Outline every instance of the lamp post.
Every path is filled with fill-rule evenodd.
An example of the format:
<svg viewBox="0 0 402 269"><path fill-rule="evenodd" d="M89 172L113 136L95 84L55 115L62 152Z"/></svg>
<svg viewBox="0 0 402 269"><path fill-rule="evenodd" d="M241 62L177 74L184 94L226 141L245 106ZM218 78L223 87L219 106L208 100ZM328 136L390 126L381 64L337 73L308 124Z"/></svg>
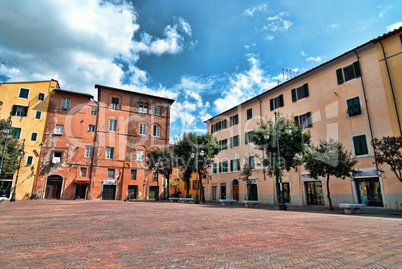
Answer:
<svg viewBox="0 0 402 269"><path fill-rule="evenodd" d="M196 154L192 153L191 158L194 159L195 157L196 167L196 191L195 200L195 204L199 204L199 180L198 159L198 155L202 155L200 156L203 157L204 153L204 152L202 149L199 154L198 153L198 147L197 150Z"/></svg>
<svg viewBox="0 0 402 269"><path fill-rule="evenodd" d="M20 159L18 168L17 173L16 179L15 183L14 188L11 199L10 198L10 202L15 202L16 189L19 175L20 168L22 159L25 153L24 152L24 146L25 140L24 138L23 143L19 151Z"/></svg>
<svg viewBox="0 0 402 269"><path fill-rule="evenodd" d="M278 130L279 128L279 124L282 120L286 122L285 133L290 134L292 133L292 129L288 124L288 119L285 117L281 117L277 119L277 113L276 111L274 112L275 118L275 122L269 121L268 123L272 123L275 130L276 139L276 143L278 159L278 167L279 173L280 187L279 208L280 210L284 210L288 209L286 207L284 193L282 179L282 168L280 154L280 138ZM268 133L270 132L266 132L264 135L264 139L269 139L270 134Z"/></svg>
<svg viewBox="0 0 402 269"><path fill-rule="evenodd" d="M7 120L6 124L2 129L2 131L5 137L5 139L3 151L1 159L0 168L0 176L1 174L4 162L4 158L7 144L7 140L11 138L12 138L12 129L11 114Z"/></svg>

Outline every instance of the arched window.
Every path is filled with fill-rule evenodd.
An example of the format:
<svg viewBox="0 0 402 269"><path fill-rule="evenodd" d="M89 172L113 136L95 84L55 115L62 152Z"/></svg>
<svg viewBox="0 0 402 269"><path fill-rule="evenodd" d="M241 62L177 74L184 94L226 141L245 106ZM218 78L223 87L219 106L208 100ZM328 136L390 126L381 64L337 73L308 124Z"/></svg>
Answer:
<svg viewBox="0 0 402 269"><path fill-rule="evenodd" d="M139 113L146 113L144 114L148 113L148 105L149 104L145 103L140 102L139 105Z"/></svg>
<svg viewBox="0 0 402 269"><path fill-rule="evenodd" d="M160 126L158 125L154 125L153 128L153 136L156 137L160 137Z"/></svg>

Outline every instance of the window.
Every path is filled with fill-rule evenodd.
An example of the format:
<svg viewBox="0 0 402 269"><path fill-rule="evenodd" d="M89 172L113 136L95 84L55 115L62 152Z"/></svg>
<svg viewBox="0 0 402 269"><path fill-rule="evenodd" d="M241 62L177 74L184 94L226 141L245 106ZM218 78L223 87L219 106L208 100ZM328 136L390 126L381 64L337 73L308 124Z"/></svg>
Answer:
<svg viewBox="0 0 402 269"><path fill-rule="evenodd" d="M218 172L217 169L217 163L213 163L213 174L216 174Z"/></svg>
<svg viewBox="0 0 402 269"><path fill-rule="evenodd" d="M137 150L137 161L141 161L142 162L144 161L145 151L143 150Z"/></svg>
<svg viewBox="0 0 402 269"><path fill-rule="evenodd" d="M252 131L246 132L245 135L245 144L248 144L254 142L254 135L255 131L253 129Z"/></svg>
<svg viewBox="0 0 402 269"><path fill-rule="evenodd" d="M153 114L159 116L161 116L161 106L153 106Z"/></svg>
<svg viewBox="0 0 402 269"><path fill-rule="evenodd" d="M117 126L117 120L111 119L109 121L109 131L116 132Z"/></svg>
<svg viewBox="0 0 402 269"><path fill-rule="evenodd" d="M154 125L153 128L153 136L158 137L160 136L160 126L156 125Z"/></svg>
<svg viewBox="0 0 402 269"><path fill-rule="evenodd" d="M231 148L236 147L240 146L239 145L239 135L237 135L230 138L230 146Z"/></svg>
<svg viewBox="0 0 402 269"><path fill-rule="evenodd" d="M158 180L158 173L157 172L153 172L152 181L157 182Z"/></svg>
<svg viewBox="0 0 402 269"><path fill-rule="evenodd" d="M108 169L107 178L110 179L114 179L115 177L115 169Z"/></svg>
<svg viewBox="0 0 402 269"><path fill-rule="evenodd" d="M359 97L353 97L355 98L348 99L347 102L347 114L351 117L362 114L361 105L360 106L360 101Z"/></svg>
<svg viewBox="0 0 402 269"><path fill-rule="evenodd" d="M226 150L227 148L227 139L223 139L225 140L221 140L217 143L219 143L219 148L220 152L222 150Z"/></svg>
<svg viewBox="0 0 402 269"><path fill-rule="evenodd" d="M211 126L211 133L214 133L227 128L227 120L223 120L221 121L216 123L212 125Z"/></svg>
<svg viewBox="0 0 402 269"><path fill-rule="evenodd" d="M270 110L272 111L284 106L284 103L283 94L282 94L277 97L270 99Z"/></svg>
<svg viewBox="0 0 402 269"><path fill-rule="evenodd" d="M252 118L252 108L249 108L247 111L247 120L253 119Z"/></svg>
<svg viewBox="0 0 402 269"><path fill-rule="evenodd" d="M107 147L106 149L106 153L105 158L108 159L113 159L114 155L114 147Z"/></svg>
<svg viewBox="0 0 402 269"><path fill-rule="evenodd" d="M230 171L234 172L235 171L240 171L241 167L240 169L240 159L233 159L235 160L231 160L230 167Z"/></svg>
<svg viewBox="0 0 402 269"><path fill-rule="evenodd" d="M97 113L97 108L96 107L92 107L91 110L91 115L96 115Z"/></svg>
<svg viewBox="0 0 402 269"><path fill-rule="evenodd" d="M26 163L26 165L32 165L33 163L34 156L27 156Z"/></svg>
<svg viewBox="0 0 402 269"><path fill-rule="evenodd" d="M35 114L35 119L41 120L39 119L41 119L42 111L36 111Z"/></svg>
<svg viewBox="0 0 402 269"><path fill-rule="evenodd" d="M360 135L356 136L353 136L353 140L355 155L357 156L361 155L365 155L369 153L368 148L366 135Z"/></svg>
<svg viewBox="0 0 402 269"><path fill-rule="evenodd" d="M36 142L37 141L38 133L34 132L32 132L31 135L31 141Z"/></svg>
<svg viewBox="0 0 402 269"><path fill-rule="evenodd" d="M55 129L54 134L59 135L63 135L63 133L64 125L56 125Z"/></svg>
<svg viewBox="0 0 402 269"><path fill-rule="evenodd" d="M303 99L309 96L308 84L307 83L297 88L291 90L292 100L294 102L298 101L299 100Z"/></svg>
<svg viewBox="0 0 402 269"><path fill-rule="evenodd" d="M359 62L357 61L353 63L353 64L343 68L336 70L338 85L343 84L343 83L353 79L357 78L361 76L361 72L359 64Z"/></svg>
<svg viewBox="0 0 402 269"><path fill-rule="evenodd" d="M87 158L91 158L93 153L93 146L85 146L85 150L84 157Z"/></svg>
<svg viewBox="0 0 402 269"><path fill-rule="evenodd" d="M146 113L144 114L148 113L148 104L146 103L142 103L142 101L139 105L139 113Z"/></svg>
<svg viewBox="0 0 402 269"><path fill-rule="evenodd" d="M62 98L61 109L61 110L68 111L70 107L70 99L68 98Z"/></svg>
<svg viewBox="0 0 402 269"><path fill-rule="evenodd" d="M221 172L223 173L228 172L228 161L224 161L220 163L220 172Z"/></svg>
<svg viewBox="0 0 402 269"><path fill-rule="evenodd" d="M58 164L63 162L63 151L53 151L52 161L50 161L54 164Z"/></svg>
<svg viewBox="0 0 402 269"><path fill-rule="evenodd" d="M250 169L254 169L255 167L255 156L249 156L249 165Z"/></svg>
<svg viewBox="0 0 402 269"><path fill-rule="evenodd" d="M88 132L95 132L95 125L89 125L88 128Z"/></svg>
<svg viewBox="0 0 402 269"><path fill-rule="evenodd" d="M29 94L30 90L26 88L20 88L19 97L20 98L28 99L29 98Z"/></svg>
<svg viewBox="0 0 402 269"><path fill-rule="evenodd" d="M81 169L80 167L80 176L82 177L86 177L87 175L87 168L86 167L82 167Z"/></svg>
<svg viewBox="0 0 402 269"><path fill-rule="evenodd" d="M312 127L312 123L311 112L308 112L308 113L297 116L294 117L294 120L296 124L297 124L303 129L311 128Z"/></svg>
<svg viewBox="0 0 402 269"><path fill-rule="evenodd" d="M41 93L41 91L38 96L38 101L43 101L41 102L45 101L45 93Z"/></svg>
<svg viewBox="0 0 402 269"><path fill-rule="evenodd" d="M139 132L140 135L146 135L146 124L144 123L140 123L140 127Z"/></svg>
<svg viewBox="0 0 402 269"><path fill-rule="evenodd" d="M22 128L18 127L12 127L12 137L15 139L19 140L21 136L21 134Z"/></svg>
<svg viewBox="0 0 402 269"><path fill-rule="evenodd" d="M13 105L12 112L10 113L14 116L21 117L26 117L27 115L28 108L27 106L17 105Z"/></svg>
<svg viewBox="0 0 402 269"><path fill-rule="evenodd" d="M137 178L137 170L131 170L130 180L136 180Z"/></svg>
<svg viewBox="0 0 402 269"><path fill-rule="evenodd" d="M230 126L233 126L238 124L239 123L238 118L238 114L235 115L231 117L230 118Z"/></svg>
<svg viewBox="0 0 402 269"><path fill-rule="evenodd" d="M112 98L110 106L111 109L118 109L119 105L119 98L112 97Z"/></svg>

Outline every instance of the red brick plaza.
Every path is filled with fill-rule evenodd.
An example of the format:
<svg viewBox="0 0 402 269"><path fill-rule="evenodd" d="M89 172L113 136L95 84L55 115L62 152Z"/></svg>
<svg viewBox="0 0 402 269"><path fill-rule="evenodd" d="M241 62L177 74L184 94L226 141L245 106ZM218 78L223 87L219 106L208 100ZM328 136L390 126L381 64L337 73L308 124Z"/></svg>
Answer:
<svg viewBox="0 0 402 269"><path fill-rule="evenodd" d="M68 201L54 200L34 200L0 204L0 268L7 268L402 268L402 218L398 216L384 216L329 214L288 211L284 212L267 208L224 207L217 204L187 204L160 202L136 202L85 200Z"/></svg>

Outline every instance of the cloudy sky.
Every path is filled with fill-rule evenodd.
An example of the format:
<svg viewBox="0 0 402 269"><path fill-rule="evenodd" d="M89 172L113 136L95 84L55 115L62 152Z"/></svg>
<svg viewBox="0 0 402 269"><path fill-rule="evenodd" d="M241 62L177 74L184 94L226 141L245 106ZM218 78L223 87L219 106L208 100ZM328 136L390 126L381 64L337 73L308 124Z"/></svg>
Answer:
<svg viewBox="0 0 402 269"><path fill-rule="evenodd" d="M63 89L95 94L94 84L99 84L168 97L176 100L172 107L171 130L172 139L186 131L204 132L206 128L203 121L277 85L282 79L282 69L292 69L302 73L374 38L402 25L402 1L348 0L329 1L315 0L298 1L294 0L271 1L255 0L136 0L130 1L112 0L2 0L0 4L0 62L0 82L57 79Z"/></svg>

